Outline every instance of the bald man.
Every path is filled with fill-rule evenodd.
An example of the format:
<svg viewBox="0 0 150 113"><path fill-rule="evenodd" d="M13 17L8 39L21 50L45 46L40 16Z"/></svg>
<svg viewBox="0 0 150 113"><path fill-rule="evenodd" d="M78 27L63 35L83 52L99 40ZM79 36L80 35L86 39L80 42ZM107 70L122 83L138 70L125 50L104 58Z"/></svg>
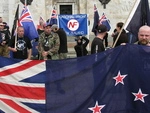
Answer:
<svg viewBox="0 0 150 113"><path fill-rule="evenodd" d="M13 53L13 58L20 59L26 59L30 60L31 59L32 47L31 40L30 42L29 38L24 36L24 28L22 27L18 27L17 30L17 37L15 37L15 36L11 38L8 45L8 49L12 51Z"/></svg>
<svg viewBox="0 0 150 113"><path fill-rule="evenodd" d="M150 27L146 25L145 25L141 27L140 28L138 34L138 40L139 38L138 44L143 45L145 45L150 46Z"/></svg>

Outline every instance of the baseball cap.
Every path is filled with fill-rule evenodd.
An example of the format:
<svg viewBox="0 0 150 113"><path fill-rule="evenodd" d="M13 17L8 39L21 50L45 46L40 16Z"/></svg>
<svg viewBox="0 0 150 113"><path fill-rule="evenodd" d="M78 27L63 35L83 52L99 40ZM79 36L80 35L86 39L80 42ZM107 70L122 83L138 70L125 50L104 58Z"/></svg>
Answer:
<svg viewBox="0 0 150 113"><path fill-rule="evenodd" d="M53 30L59 27L58 26L57 24L53 24L51 27L52 31Z"/></svg>
<svg viewBox="0 0 150 113"><path fill-rule="evenodd" d="M107 31L107 27L104 25L102 24L96 27L96 28L99 33L103 33Z"/></svg>
<svg viewBox="0 0 150 113"><path fill-rule="evenodd" d="M48 23L46 21L43 25L43 27L52 26Z"/></svg>

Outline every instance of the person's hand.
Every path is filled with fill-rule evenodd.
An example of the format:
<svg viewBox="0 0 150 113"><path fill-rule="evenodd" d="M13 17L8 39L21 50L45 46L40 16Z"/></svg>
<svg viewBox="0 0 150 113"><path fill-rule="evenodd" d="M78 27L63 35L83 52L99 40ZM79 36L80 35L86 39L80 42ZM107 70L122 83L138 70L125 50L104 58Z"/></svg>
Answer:
<svg viewBox="0 0 150 113"><path fill-rule="evenodd" d="M27 58L27 60L31 60L31 58Z"/></svg>
<svg viewBox="0 0 150 113"><path fill-rule="evenodd" d="M47 59L48 52L44 51L43 50L42 55L44 60L48 60Z"/></svg>
<svg viewBox="0 0 150 113"><path fill-rule="evenodd" d="M126 43L121 43L121 45L126 45Z"/></svg>
<svg viewBox="0 0 150 113"><path fill-rule="evenodd" d="M15 48L10 49L14 52L17 52L17 49Z"/></svg>
<svg viewBox="0 0 150 113"><path fill-rule="evenodd" d="M82 39L82 36L79 36L80 39Z"/></svg>
<svg viewBox="0 0 150 113"><path fill-rule="evenodd" d="M42 53L43 58L44 56L45 58L48 54L48 52L44 51Z"/></svg>

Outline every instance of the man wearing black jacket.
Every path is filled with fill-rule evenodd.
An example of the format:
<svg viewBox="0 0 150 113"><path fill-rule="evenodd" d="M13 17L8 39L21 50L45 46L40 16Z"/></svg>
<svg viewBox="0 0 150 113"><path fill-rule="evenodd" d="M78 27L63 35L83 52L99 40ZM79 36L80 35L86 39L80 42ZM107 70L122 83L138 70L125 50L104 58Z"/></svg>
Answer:
<svg viewBox="0 0 150 113"><path fill-rule="evenodd" d="M58 25L54 24L53 24L51 28L53 32L57 33L59 36L60 42L60 46L58 51L59 55L59 59L66 59L67 57L68 50L67 43L67 37L66 32L62 29L64 28L59 28Z"/></svg>
<svg viewBox="0 0 150 113"><path fill-rule="evenodd" d="M6 57L10 57L9 56L8 43L10 39L9 32L8 31L4 29L5 25L6 24L0 23L0 56Z"/></svg>

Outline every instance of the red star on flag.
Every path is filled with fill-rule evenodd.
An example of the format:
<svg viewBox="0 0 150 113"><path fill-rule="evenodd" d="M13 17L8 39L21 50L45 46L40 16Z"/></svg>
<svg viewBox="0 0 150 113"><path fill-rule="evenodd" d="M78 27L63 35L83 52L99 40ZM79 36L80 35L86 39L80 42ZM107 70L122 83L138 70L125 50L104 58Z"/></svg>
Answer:
<svg viewBox="0 0 150 113"><path fill-rule="evenodd" d="M139 93L132 93L135 97L134 101L140 100L144 103L145 103L144 98L145 97L149 95L147 94L143 94L140 88L138 92Z"/></svg>
<svg viewBox="0 0 150 113"><path fill-rule="evenodd" d="M120 83L124 85L123 79L128 75L121 75L120 72L121 71L119 71L117 76L112 78L116 80L115 86Z"/></svg>
<svg viewBox="0 0 150 113"><path fill-rule="evenodd" d="M106 105L98 105L98 104L97 100L96 103L94 107L88 108L90 110L94 112L92 113L101 113L102 108Z"/></svg>

